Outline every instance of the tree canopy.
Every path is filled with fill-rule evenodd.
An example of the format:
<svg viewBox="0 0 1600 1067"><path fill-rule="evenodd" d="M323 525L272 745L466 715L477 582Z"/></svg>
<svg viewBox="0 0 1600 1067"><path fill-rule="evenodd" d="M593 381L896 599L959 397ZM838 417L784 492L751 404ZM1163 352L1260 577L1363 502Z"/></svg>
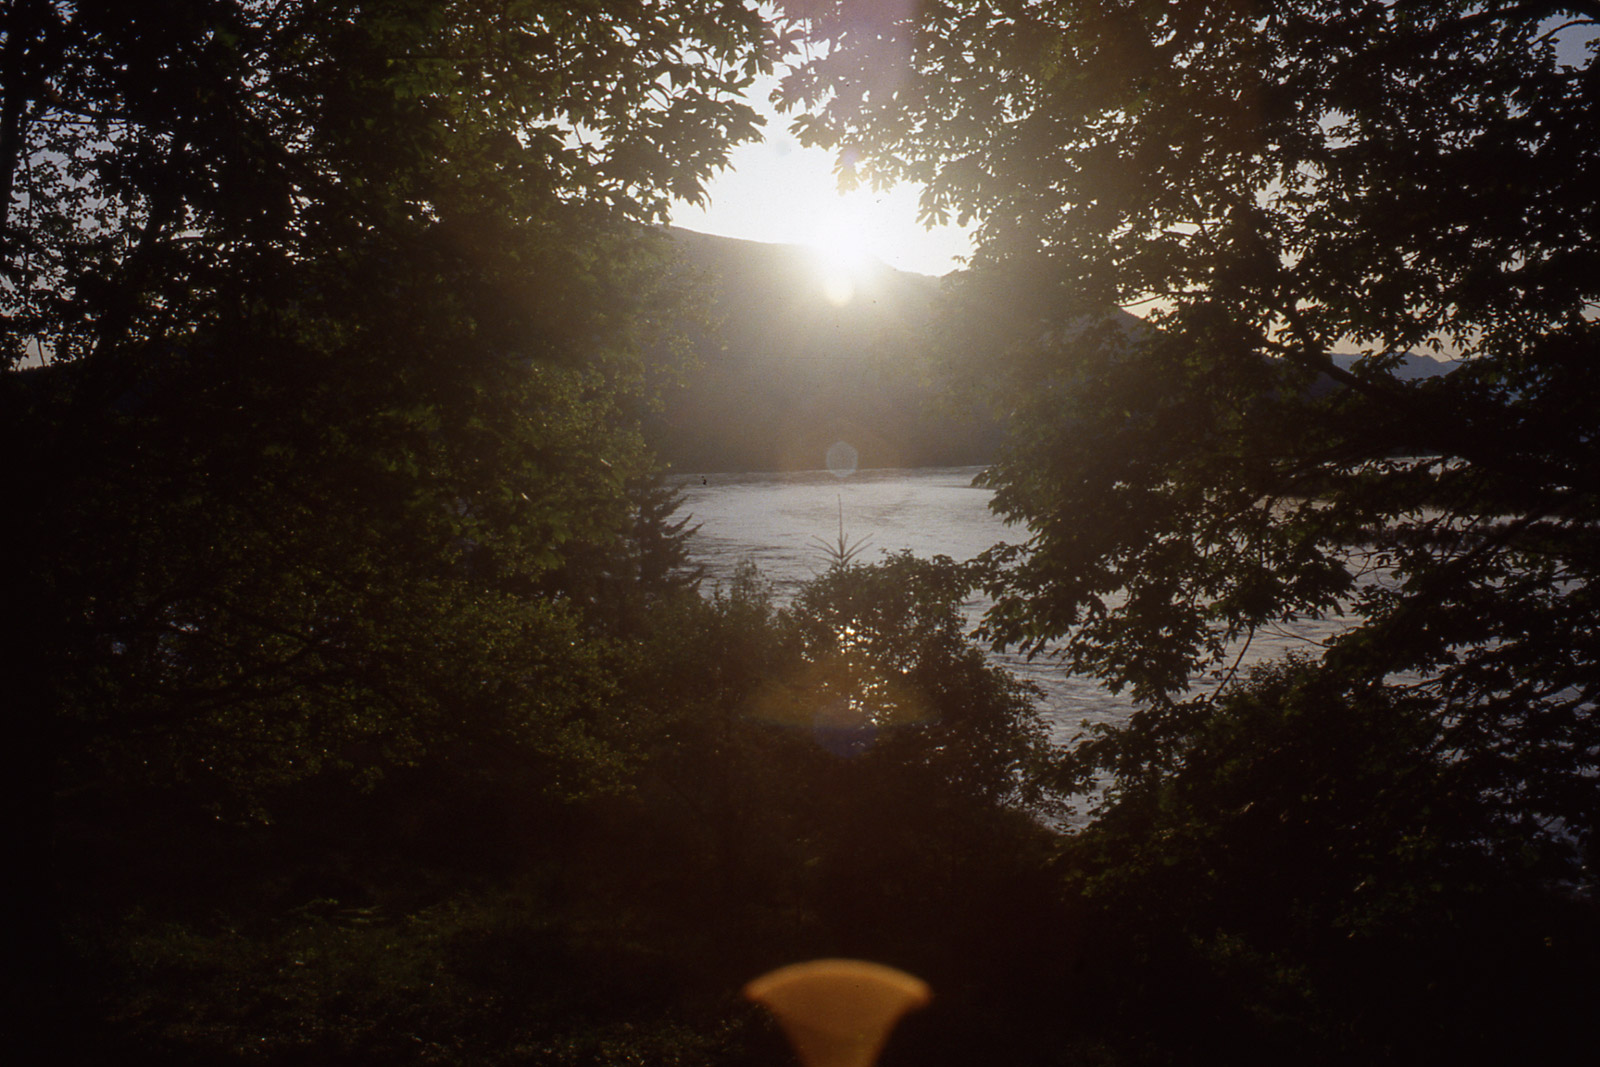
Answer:
<svg viewBox="0 0 1600 1067"><path fill-rule="evenodd" d="M1595 841L1600 655L1595 620L1596 446L1600 204L1591 181L1600 151L1600 73L1593 42L1600 12L1592 3L1022 3L955 0L914 5L790 4L814 45L781 89L803 138L836 148L846 180L926 182L925 215L978 220L972 268L953 286L951 358L975 380L990 380L1014 428L1005 456L985 476L1002 514L1032 525L1027 544L995 553L993 636L1037 650L1058 646L1068 665L1131 691L1146 707L1113 744L1080 748L1078 771L1114 768L1126 783L1179 757L1196 722L1186 688L1208 671L1228 678L1253 632L1287 620L1341 616L1347 624L1317 662L1335 686L1405 685L1431 698L1425 751L1443 756L1501 823L1560 854L1569 877ZM1407 352L1459 359L1452 373L1412 382L1389 373Z"/></svg>
<svg viewBox="0 0 1600 1067"><path fill-rule="evenodd" d="M132 766L183 779L236 775L245 781L405 762L441 739L518 742L572 770L597 764L594 705L603 703L601 578L628 573L642 507L664 522L660 507L628 496L650 471L635 417L650 384L646 349L667 346L663 325L682 295L656 283L643 243L673 197L695 200L733 145L757 136L758 116L738 95L781 49L780 36L744 4L193 0L136 10L114 3L19 0L3 12L0 178L8 496L22 511L7 531L30 727L101 739Z"/></svg>

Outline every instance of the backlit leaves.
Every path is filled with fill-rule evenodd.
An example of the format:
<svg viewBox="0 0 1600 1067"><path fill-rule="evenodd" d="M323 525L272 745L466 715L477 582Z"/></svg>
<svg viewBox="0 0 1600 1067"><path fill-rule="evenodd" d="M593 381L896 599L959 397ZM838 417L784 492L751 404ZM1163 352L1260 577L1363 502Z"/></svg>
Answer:
<svg viewBox="0 0 1600 1067"><path fill-rule="evenodd" d="M1174 701L1209 671L1224 677L1251 633L1284 620L1344 617L1345 631L1325 649L1320 668L1357 687L1402 682L1427 694L1442 742L1480 797L1559 820L1581 844L1593 841L1594 807L1573 789L1597 769L1595 649L1588 626L1598 461L1591 367L1597 354L1600 202L1592 189L1600 141L1593 5L1071 2L1042 4L953 0L896 10L890 29L863 33L852 4L790 9L812 36L812 53L782 89L820 141L847 150L872 180L922 179L929 218L971 214L980 221L973 269L954 281L945 334L956 374L992 394L1014 428L1005 455L984 474L999 511L1032 527L1027 545L994 552L992 637L1033 649L1059 648L1069 666L1130 690L1151 709L1100 755L1121 776L1152 766L1135 735L1181 722ZM910 43L912 58L893 96L874 95L854 72L888 39ZM1407 352L1459 359L1449 375L1418 381L1401 374Z"/></svg>

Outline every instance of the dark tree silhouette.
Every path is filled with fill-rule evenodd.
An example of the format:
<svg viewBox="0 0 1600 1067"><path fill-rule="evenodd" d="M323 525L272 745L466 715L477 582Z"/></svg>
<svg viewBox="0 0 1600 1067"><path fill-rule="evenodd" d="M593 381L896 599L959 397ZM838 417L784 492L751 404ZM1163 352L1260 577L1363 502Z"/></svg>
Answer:
<svg viewBox="0 0 1600 1067"><path fill-rule="evenodd" d="M1302 975L1312 1002L1334 956L1257 917L1223 914L1232 902L1327 919L1369 948L1430 928L1431 892L1488 894L1490 884L1592 900L1600 818L1600 642L1595 631L1600 397L1600 200L1591 177L1600 161L1600 9L1591 3L1022 3L955 0L924 4L789 4L814 45L781 90L806 141L836 148L845 181L922 180L927 218L977 220L977 249L947 308L950 364L963 381L987 386L1013 430L1001 460L984 475L1000 512L1032 526L1028 543L996 552L989 631L998 641L1061 653L1067 666L1131 691L1141 707L1126 727L1082 742L1063 767L1072 784L1109 783L1098 824L1070 852L1080 888L1135 925L1166 922L1172 945L1210 945L1204 974L1256 958L1260 975ZM1537 895L1473 921L1468 907L1436 906L1507 950L1505 971L1531 975L1560 908ZM1232 668L1258 629L1309 618L1341 618L1337 635L1300 666L1241 685ZM1453 1033L1463 1052L1495 1025L1458 1003L1415 1033ZM1451 373L1415 380L1396 371L1419 352L1459 360ZM1317 887L1270 873L1308 847L1318 852ZM1388 1016L1329 993L1338 1027ZM1262 1019L1283 1008L1257 986L1250 1011ZM1455 957L1464 974L1492 974L1499 965ZM1209 673L1224 684L1195 696L1189 686Z"/></svg>
<svg viewBox="0 0 1600 1067"><path fill-rule="evenodd" d="M1148 707L1138 728L1159 739L1174 701L1200 670L1225 670L1253 630L1285 619L1343 614L1351 624L1322 657L1323 668L1367 685L1407 672L1436 699L1440 748L1478 773L1475 784L1523 834L1577 859L1594 841L1600 654L1593 627L1596 519L1595 299L1600 291L1599 206L1590 180L1600 147L1600 74L1590 45L1557 49L1563 34L1593 34L1599 14L1592 4L949 4L915 6L806 5L795 9L822 49L783 83L806 139L841 148L841 166L860 180L925 179L927 215L978 218L977 253L957 292L958 358L999 385L1016 427L1004 459L986 474L1000 512L1033 524L1028 544L998 553L993 635L1035 649L1064 638L1067 664L1132 690ZM1388 371L1416 348L1463 360L1450 375L1406 382ZM1146 325L1106 311L1142 310ZM1360 352L1348 370L1332 356Z"/></svg>
<svg viewBox="0 0 1600 1067"><path fill-rule="evenodd" d="M736 95L779 46L761 18L737 5L675 10L517 4L187 2L131 14L123 4L24 2L6 8L4 129L7 415L16 437L9 496L25 505L8 562L32 573L16 612L32 636L24 659L42 691L35 709L97 736L106 729L147 768L150 754L123 741L184 736L157 774L309 773L328 763L411 760L426 733L554 727L578 710L542 680L545 666L562 673L584 606L549 577L636 534L626 488L651 466L631 418L644 349L674 295L653 284L639 224L660 221L672 194L695 198L731 145L755 135L756 116Z"/></svg>
<svg viewBox="0 0 1600 1067"><path fill-rule="evenodd" d="M13 813L27 840L6 859L38 936L12 955L32 1002L50 988L48 846L52 797L99 796L108 810L139 784L158 784L237 816L264 788L329 772L363 781L441 750L512 762L550 794L582 792L612 764L603 622L574 590L576 561L641 556L671 568L672 529L645 531L658 544L630 547L640 512L626 494L651 468L632 418L645 352L674 295L654 285L647 235L674 196L695 200L732 145L755 137L759 120L738 94L783 48L755 10L724 2L671 5L405 0L184 0L156 5L16 0L0 8L0 313L0 411L6 448L4 558Z"/></svg>

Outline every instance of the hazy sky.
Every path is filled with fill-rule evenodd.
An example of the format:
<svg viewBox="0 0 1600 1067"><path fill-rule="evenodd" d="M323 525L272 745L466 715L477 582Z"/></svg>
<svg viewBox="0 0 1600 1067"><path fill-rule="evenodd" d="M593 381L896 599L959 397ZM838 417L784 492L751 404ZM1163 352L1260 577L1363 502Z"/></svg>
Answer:
<svg viewBox="0 0 1600 1067"><path fill-rule="evenodd" d="M882 194L861 189L843 198L837 193L830 152L802 148L788 130L789 118L777 114L766 101L774 84L769 78L756 85L751 100L767 119L764 141L735 150L730 168L710 184L710 202L704 210L680 204L674 212L673 223L687 229L766 242L816 245L842 260L864 253L902 270L940 276L956 267L955 257L971 251L966 234L952 226L929 231L916 221L917 187L903 185Z"/></svg>

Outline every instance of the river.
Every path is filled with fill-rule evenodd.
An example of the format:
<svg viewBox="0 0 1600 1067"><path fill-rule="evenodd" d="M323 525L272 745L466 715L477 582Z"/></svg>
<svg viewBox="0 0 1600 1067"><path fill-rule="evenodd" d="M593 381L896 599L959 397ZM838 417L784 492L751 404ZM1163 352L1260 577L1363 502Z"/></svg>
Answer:
<svg viewBox="0 0 1600 1067"><path fill-rule="evenodd" d="M712 583L728 579L742 560L753 560L782 604L805 582L828 567L828 546L839 542L841 526L846 543L864 542L856 560L869 563L886 552L907 549L920 556L946 555L958 560L970 559L995 543L1025 541L1027 530L1005 525L988 507L992 492L971 485L981 467L894 470L696 475L682 478L683 508L699 526L690 550ZM1041 711L1054 742L1066 742L1090 724L1121 722L1133 707L1125 695L1112 694L1093 680L1070 675L1051 659L990 652L992 659L1042 689ZM1307 621L1292 628L1259 632L1245 657L1246 664L1321 643L1339 626L1336 621ZM977 598L965 605L969 621L975 626L987 603Z"/></svg>

